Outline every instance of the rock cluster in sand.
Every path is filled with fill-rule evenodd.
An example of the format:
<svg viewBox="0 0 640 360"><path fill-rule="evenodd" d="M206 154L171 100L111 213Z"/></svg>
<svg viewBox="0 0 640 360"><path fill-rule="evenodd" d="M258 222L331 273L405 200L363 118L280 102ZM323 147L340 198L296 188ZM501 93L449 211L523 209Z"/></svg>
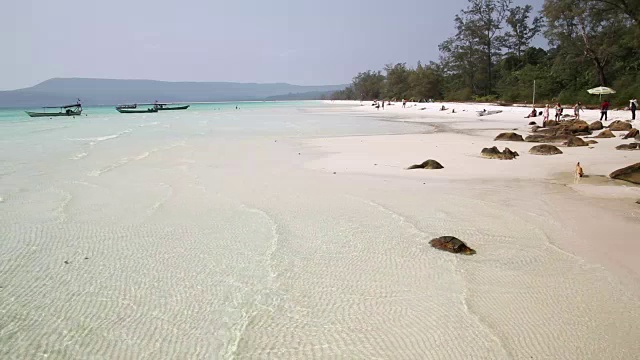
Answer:
<svg viewBox="0 0 640 360"><path fill-rule="evenodd" d="M614 131L628 131L632 129L632 125L630 123L619 120L617 120L613 122L608 126L609 130Z"/></svg>
<svg viewBox="0 0 640 360"><path fill-rule="evenodd" d="M513 151L506 147L502 152L496 147L494 146L490 148L483 148L481 152L481 156L492 159L506 160L510 160L514 159L519 155L517 152Z"/></svg>

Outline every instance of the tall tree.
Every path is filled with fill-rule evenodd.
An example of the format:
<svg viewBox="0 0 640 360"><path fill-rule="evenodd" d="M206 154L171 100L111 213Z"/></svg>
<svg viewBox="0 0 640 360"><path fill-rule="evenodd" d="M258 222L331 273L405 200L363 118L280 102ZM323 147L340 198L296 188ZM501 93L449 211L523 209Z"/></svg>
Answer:
<svg viewBox="0 0 640 360"><path fill-rule="evenodd" d="M625 22L618 13L604 11L592 0L545 0L543 12L547 19L547 28L546 35L552 45L556 46L569 53L577 51L581 52L585 58L593 63L599 84L604 86L608 84L606 72L610 62L618 50L618 36L625 27Z"/></svg>
<svg viewBox="0 0 640 360"><path fill-rule="evenodd" d="M406 63L398 63L394 65L390 64L385 65L386 77L385 97L392 98L408 98L409 90L409 78L411 70L406 67Z"/></svg>
<svg viewBox="0 0 640 360"><path fill-rule="evenodd" d="M532 8L531 4L523 7L517 6L509 9L507 17L505 21L508 27L508 31L506 31L502 37L503 44L509 53L521 58L525 50L530 47L532 39L540 33L543 25L543 18L539 16L534 17L529 23Z"/></svg>

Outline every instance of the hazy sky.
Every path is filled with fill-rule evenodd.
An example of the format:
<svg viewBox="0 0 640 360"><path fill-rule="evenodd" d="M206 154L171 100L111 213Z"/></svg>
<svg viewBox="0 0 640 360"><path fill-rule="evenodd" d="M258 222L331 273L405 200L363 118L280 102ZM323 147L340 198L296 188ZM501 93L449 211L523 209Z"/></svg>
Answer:
<svg viewBox="0 0 640 360"><path fill-rule="evenodd" d="M447 0L443 1L405 0L399 2L376 0L235 0L231 1L201 0L170 1L166 0L3 0L0 13L0 89L12 89L31 86L53 77L125 78L185 81L282 82L304 85L316 85L348 83L357 72L369 69L381 69L386 62L406 62L413 65L419 60L426 62L438 59L438 44L453 34L453 16L467 5L467 0ZM517 4L531 3L538 12L544 0L515 0Z"/></svg>

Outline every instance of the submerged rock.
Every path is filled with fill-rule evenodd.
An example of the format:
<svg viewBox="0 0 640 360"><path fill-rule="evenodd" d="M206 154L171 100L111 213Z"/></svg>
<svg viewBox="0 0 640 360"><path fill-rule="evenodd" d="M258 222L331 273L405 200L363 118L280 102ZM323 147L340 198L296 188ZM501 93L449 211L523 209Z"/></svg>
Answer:
<svg viewBox="0 0 640 360"><path fill-rule="evenodd" d="M461 253L467 255L471 255L476 254L476 251L470 248L462 241L455 237L451 236L443 236L438 238L433 239L429 242L431 246L437 249L454 253Z"/></svg>
<svg viewBox="0 0 640 360"><path fill-rule="evenodd" d="M575 136L571 136L564 144L568 147L573 147L588 146L588 143L586 142L581 138Z"/></svg>
<svg viewBox="0 0 640 360"><path fill-rule="evenodd" d="M407 169L442 169L444 168L440 163L435 160L429 159L420 164L416 165L412 165Z"/></svg>
<svg viewBox="0 0 640 360"><path fill-rule="evenodd" d="M546 144L540 144L542 145L537 145L531 148L529 151L530 154L539 155L550 155L563 154L563 152L555 146Z"/></svg>
<svg viewBox="0 0 640 360"><path fill-rule="evenodd" d="M497 136L494 140L495 141L524 141L523 137L520 135L516 133L512 132L505 132L507 133L502 133Z"/></svg>
<svg viewBox="0 0 640 360"><path fill-rule="evenodd" d="M640 163L635 163L635 164L619 169L613 172L609 176L610 178L615 179L631 182L636 184L640 184Z"/></svg>
<svg viewBox="0 0 640 360"><path fill-rule="evenodd" d="M601 130L605 127L603 127L603 123L600 121L595 121L589 125L589 130L593 131L596 130Z"/></svg>
<svg viewBox="0 0 640 360"><path fill-rule="evenodd" d="M609 130L614 131L628 131L632 129L632 125L629 123L623 121L617 120L613 122L608 126Z"/></svg>
<svg viewBox="0 0 640 360"><path fill-rule="evenodd" d="M508 148L506 148L501 152L496 146L489 148L482 148L481 155L486 158L504 160L511 160L515 158L520 155L516 152L512 151Z"/></svg>
<svg viewBox="0 0 640 360"><path fill-rule="evenodd" d="M640 133L638 130L639 129L632 128L624 137L624 139L628 139L637 137Z"/></svg>
<svg viewBox="0 0 640 360"><path fill-rule="evenodd" d="M640 143L630 143L628 144L623 144L616 147L617 150L630 150L628 151L636 150L640 150Z"/></svg>
<svg viewBox="0 0 640 360"><path fill-rule="evenodd" d="M607 129L605 129L597 135L596 134L595 138L615 138L615 134L613 134L611 130Z"/></svg>

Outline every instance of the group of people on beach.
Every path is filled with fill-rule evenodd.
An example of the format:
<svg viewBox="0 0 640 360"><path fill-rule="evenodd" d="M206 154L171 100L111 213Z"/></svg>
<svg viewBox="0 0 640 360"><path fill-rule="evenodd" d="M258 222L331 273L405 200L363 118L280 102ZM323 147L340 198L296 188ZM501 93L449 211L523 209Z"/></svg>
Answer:
<svg viewBox="0 0 640 360"><path fill-rule="evenodd" d="M542 112L538 113L538 112L534 107L532 110L526 117L527 118L535 117L539 115L543 115L543 121L548 121L550 114L550 105L546 103L546 105ZM605 120L603 121L608 121L608 111L610 106L610 102L606 99L600 104L600 121ZM638 107L638 100L634 97L630 102L629 108L631 112L632 117L631 121L636 119L636 111ZM554 108L555 110L555 120L558 121L562 120L564 110L563 106L559 103L557 103ZM584 108L581 102L577 102L573 107L574 113L574 117L576 120L580 120L580 112L583 111L584 113Z"/></svg>

